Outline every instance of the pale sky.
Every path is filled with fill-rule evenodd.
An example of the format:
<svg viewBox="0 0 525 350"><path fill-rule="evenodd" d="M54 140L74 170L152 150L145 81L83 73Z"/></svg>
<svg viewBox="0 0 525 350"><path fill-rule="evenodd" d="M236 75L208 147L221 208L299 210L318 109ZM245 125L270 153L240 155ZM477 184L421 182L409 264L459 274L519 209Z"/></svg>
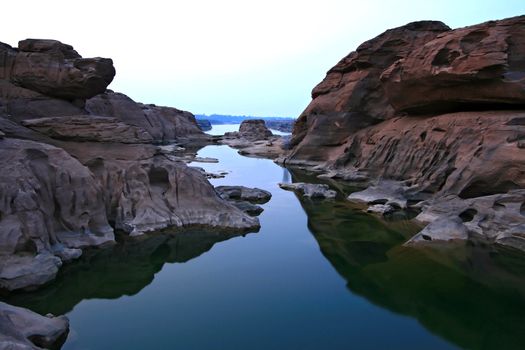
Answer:
<svg viewBox="0 0 525 350"><path fill-rule="evenodd" d="M177 107L194 113L297 117L309 102L311 89L324 78L326 71L360 44L390 28L418 20L440 20L454 28L486 21L525 14L525 0L469 0L411 1L405 0L385 1L373 0L345 1L341 0L289 1L284 0L244 1L231 0L143 1L67 1L17 0L3 3L0 25L0 41L16 46L18 41L27 38L51 38L70 44L84 57L102 56L114 59L117 75L109 88L126 94L137 101Z"/></svg>

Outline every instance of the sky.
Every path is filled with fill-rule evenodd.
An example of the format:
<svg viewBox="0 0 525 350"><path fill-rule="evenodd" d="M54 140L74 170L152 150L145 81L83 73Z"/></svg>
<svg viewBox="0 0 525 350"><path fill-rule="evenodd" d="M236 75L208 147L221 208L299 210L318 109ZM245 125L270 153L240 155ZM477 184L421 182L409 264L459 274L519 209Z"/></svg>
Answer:
<svg viewBox="0 0 525 350"><path fill-rule="evenodd" d="M438 1L320 0L313 1L275 0L254 1L244 0L129 1L93 0L88 1L16 0L2 5L3 18L0 22L0 41L16 47L19 40L30 38L56 39L72 45L84 57L108 57L113 59L117 74L109 88L126 94L136 101L176 107L197 114L218 114L297 117L311 101L311 89L323 79L329 69L361 43L378 35L388 29L418 20L439 20L454 28L525 14L525 0L442 0Z"/></svg>

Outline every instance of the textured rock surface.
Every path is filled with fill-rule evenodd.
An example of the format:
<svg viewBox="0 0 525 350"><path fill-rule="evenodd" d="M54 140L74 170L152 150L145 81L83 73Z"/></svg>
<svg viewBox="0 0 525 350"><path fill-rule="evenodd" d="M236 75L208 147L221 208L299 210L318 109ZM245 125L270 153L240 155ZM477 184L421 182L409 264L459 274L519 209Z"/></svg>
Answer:
<svg viewBox="0 0 525 350"><path fill-rule="evenodd" d="M50 96L71 100L91 97L103 92L112 80L115 74L115 70L111 59L99 58L82 58L71 46L52 40L27 39L20 42L17 51L4 44L0 48L0 57L3 57L0 72L0 79L8 80L18 86Z"/></svg>
<svg viewBox="0 0 525 350"><path fill-rule="evenodd" d="M402 186L396 189L377 185L351 196L373 205L380 204L408 207L424 200L426 211L447 201L449 195L455 196L463 209L473 203L486 203L482 198L507 194L525 187L525 79L525 15L453 30L438 22L418 22L390 30L363 44L329 71L326 78L312 92L312 101L295 125L291 152L280 161L286 164L314 165L327 171L326 177L366 180L382 179L382 183L398 183ZM523 249L523 217L515 215L515 206L498 206L498 216L486 207L482 225L464 224L469 234L479 234L488 239ZM448 223L457 221L453 207L443 206L440 215L432 215L433 220L439 219L445 231Z"/></svg>
<svg viewBox="0 0 525 350"><path fill-rule="evenodd" d="M104 142L137 143L150 143L154 140L151 135L141 128L120 122L114 118L101 117L88 115L77 115L79 116L56 117L34 119L23 121L22 125L55 139L64 140L69 140L81 142L85 141Z"/></svg>
<svg viewBox="0 0 525 350"><path fill-rule="evenodd" d="M5 44L0 44L0 185L0 289L11 290L35 288L52 280L63 263L79 257L83 248L114 242L113 227L134 235L171 227L175 229L195 225L224 230L245 231L259 228L259 221L219 197L203 175L185 165L186 157L191 158L196 148L210 140L198 127L192 114L172 108L136 103L124 95L105 90L115 73L110 59L82 59L72 47L53 40L24 40L16 50ZM169 151L147 143L171 141L184 144L186 148L171 146Z"/></svg>
<svg viewBox="0 0 525 350"><path fill-rule="evenodd" d="M406 56L415 48L423 45L450 28L440 22L424 21L411 23L405 26L389 30L375 38L364 43L329 70L325 79L313 89L312 96L313 100L295 123L292 140L294 147L291 157L312 160L324 161L338 156L339 151L337 147L342 145L350 133L394 116L395 112L388 102L381 84L380 77L382 72L399 59Z"/></svg>
<svg viewBox="0 0 525 350"><path fill-rule="evenodd" d="M312 198L323 199L332 199L336 197L336 191L329 189L329 186L325 184L320 184L298 183L279 183L279 187L286 190L291 190L299 193L306 197Z"/></svg>
<svg viewBox="0 0 525 350"><path fill-rule="evenodd" d="M137 103L124 94L108 91L108 92L98 95L86 101L86 109L90 114L116 118L123 122L146 130L155 140L168 141L192 138L193 143L198 139L207 140L208 138L201 130L197 124L195 118L191 113L168 107L162 107Z"/></svg>
<svg viewBox="0 0 525 350"><path fill-rule="evenodd" d="M389 101L396 111L418 112L455 111L462 108L468 110L476 108L488 109L525 104L525 15L502 21L494 21L446 32L424 45L416 47L405 57L398 61L382 74L381 78Z"/></svg>
<svg viewBox="0 0 525 350"><path fill-rule="evenodd" d="M259 119L255 120L246 120L241 123L239 129L239 137L244 138L251 141L267 139L273 135L271 131L267 128L264 120Z"/></svg>
<svg viewBox="0 0 525 350"><path fill-rule="evenodd" d="M104 205L100 188L90 171L62 149L49 145L35 142L6 138L0 141L0 214L0 255L3 261L0 265L0 287L9 290L34 286L45 283L54 277L62 260L54 257L55 253L66 249L97 245L113 241L113 229L109 226L104 209Z"/></svg>
<svg viewBox="0 0 525 350"><path fill-rule="evenodd" d="M241 210L249 215L254 216L260 215L264 209L256 204L263 204L268 202L272 196L270 192L257 188L250 188L243 186L218 186L214 188L220 197L228 201L237 208Z"/></svg>
<svg viewBox="0 0 525 350"><path fill-rule="evenodd" d="M59 348L65 340L69 331L69 322L67 318L63 316L57 317L45 317L26 309L13 306L0 302L0 349L24 349Z"/></svg>
<svg viewBox="0 0 525 350"><path fill-rule="evenodd" d="M243 186L218 186L214 188L218 194L224 199L229 200L241 200L250 202L254 203L258 203L262 204L268 202L271 198L271 193L265 190L257 188L251 188Z"/></svg>
<svg viewBox="0 0 525 350"><path fill-rule="evenodd" d="M114 223L115 227L134 235L170 227L179 228L186 226L199 225L220 229L243 230L256 229L260 226L258 220L247 216L236 208L221 199L203 174L198 170L187 166L182 162L175 162L157 152L157 147L145 145L105 144L95 143L83 144L63 142L62 147L76 157L89 168L101 186L107 215Z"/></svg>

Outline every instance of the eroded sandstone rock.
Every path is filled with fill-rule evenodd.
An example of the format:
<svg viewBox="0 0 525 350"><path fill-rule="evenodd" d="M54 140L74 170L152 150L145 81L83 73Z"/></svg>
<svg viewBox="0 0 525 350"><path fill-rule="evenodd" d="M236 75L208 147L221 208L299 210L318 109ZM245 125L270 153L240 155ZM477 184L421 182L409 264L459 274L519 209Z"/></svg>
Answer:
<svg viewBox="0 0 525 350"><path fill-rule="evenodd" d="M0 56L4 57L0 64L3 68L0 72L0 79L8 80L21 87L41 93L45 95L69 100L89 98L103 92L112 80L115 74L112 60L104 58L83 58L70 46L54 40L27 39L20 42L17 51L5 45L0 46Z"/></svg>
<svg viewBox="0 0 525 350"><path fill-rule="evenodd" d="M49 316L42 316L29 310L22 308L13 306L0 302L0 349L24 349L59 348L65 340L69 331L69 320L64 316L57 317Z"/></svg>
<svg viewBox="0 0 525 350"><path fill-rule="evenodd" d="M376 37L364 43L329 70L325 79L313 89L312 96L313 100L297 120L294 126L292 141L293 149L290 158L323 161L336 158L341 150L337 148L344 143L349 134L365 127L393 117L395 112L389 103L382 86L380 79L381 73L399 59L406 56L415 48L423 45L450 28L440 22L428 21L421 21L408 24L398 28L391 29Z"/></svg>
<svg viewBox="0 0 525 350"><path fill-rule="evenodd" d="M218 186L214 188L218 194L224 199L229 200L241 200L250 202L255 203L263 204L267 202L271 199L271 193L265 190L257 188L251 188L243 186Z"/></svg>
<svg viewBox="0 0 525 350"><path fill-rule="evenodd" d="M438 22L418 22L390 30L365 43L330 70L325 79L313 91L313 100L295 124L291 152L279 161L289 165L296 164L325 171L327 177L372 181L373 187L350 196L359 197L371 205L382 204L402 207L424 206L427 214L433 206L442 208L444 213L432 217L439 222L430 228L436 233L440 221L445 231L448 223L457 221L453 207L440 206L448 196L455 196L461 207L473 202L484 203L492 196L516 196L516 191L525 188L525 122L523 78L525 74L525 15L453 30ZM491 210L478 208L483 224L463 223L469 235L478 234L492 242L499 242L498 235L506 231L501 242L523 249L521 217L515 215L515 209L499 207L501 214L495 215ZM401 183L400 191L375 186L376 179ZM506 220L499 220L503 212ZM460 233L456 237L468 237Z"/></svg>
<svg viewBox="0 0 525 350"><path fill-rule="evenodd" d="M291 190L299 193L306 197L320 199L332 199L336 197L336 191L330 189L328 185L324 184L299 183L279 183L279 187L286 190Z"/></svg>
<svg viewBox="0 0 525 350"><path fill-rule="evenodd" d="M395 110L418 113L433 113L450 111L480 109L495 109L523 105L525 101L525 45L523 39L525 35L525 15L500 21L493 21L445 32L423 45L416 47L405 57L397 61L382 74L381 79L389 101Z"/></svg>
<svg viewBox="0 0 525 350"><path fill-rule="evenodd" d="M62 149L50 145L29 141L7 138L0 140L0 214L0 255L2 259L0 266L0 286L9 290L34 287L53 279L61 264L61 259L54 256L73 253L63 249L79 248L103 244L114 240L113 229L109 226L106 216L100 188L90 171Z"/></svg>
<svg viewBox="0 0 525 350"><path fill-rule="evenodd" d="M191 113L170 107L163 107L152 105L145 105L134 101L124 94L107 91L86 101L86 110L91 114L95 115L115 118L127 124L142 128L148 132L155 140L162 141L181 141L181 139L191 139L194 143L200 139L204 142L208 138L200 129L194 117Z"/></svg>
<svg viewBox="0 0 525 350"><path fill-rule="evenodd" d="M22 121L22 125L55 139L64 140L70 140L80 142L90 141L97 142L143 143L151 143L153 140L152 136L142 128L120 122L114 118L101 117L89 115L79 115L75 116L41 118Z"/></svg>

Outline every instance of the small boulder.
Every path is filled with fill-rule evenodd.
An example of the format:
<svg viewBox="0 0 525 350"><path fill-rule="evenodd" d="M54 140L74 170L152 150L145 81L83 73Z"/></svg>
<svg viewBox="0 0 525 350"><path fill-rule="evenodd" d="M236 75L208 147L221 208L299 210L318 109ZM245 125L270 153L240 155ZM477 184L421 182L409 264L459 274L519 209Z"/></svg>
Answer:
<svg viewBox="0 0 525 350"><path fill-rule="evenodd" d="M214 188L220 197L226 200L239 200L262 204L268 202L272 196L270 192L257 188L250 188L243 186L218 186Z"/></svg>
<svg viewBox="0 0 525 350"><path fill-rule="evenodd" d="M328 185L324 184L297 183L279 183L279 187L286 190L291 190L299 193L306 197L320 199L332 199L336 197L336 191L330 189Z"/></svg>

